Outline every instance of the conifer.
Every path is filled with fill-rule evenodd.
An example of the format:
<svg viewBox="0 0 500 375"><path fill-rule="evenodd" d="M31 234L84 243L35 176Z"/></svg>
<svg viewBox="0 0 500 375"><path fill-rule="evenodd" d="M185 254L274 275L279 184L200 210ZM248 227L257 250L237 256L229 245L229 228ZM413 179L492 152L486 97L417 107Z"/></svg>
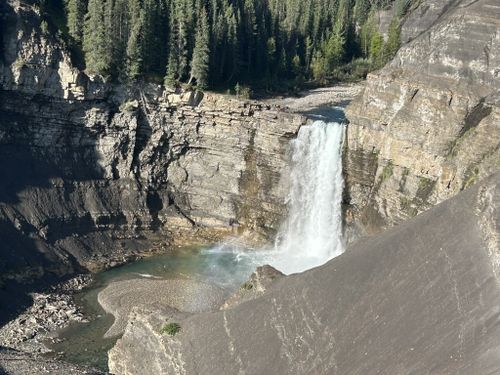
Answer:
<svg viewBox="0 0 500 375"><path fill-rule="evenodd" d="M209 44L209 31L207 15L204 9L203 9L199 18L193 55L191 66L191 70L190 83L194 78L196 81L197 87L202 90L206 88L208 84L209 62L210 49Z"/></svg>

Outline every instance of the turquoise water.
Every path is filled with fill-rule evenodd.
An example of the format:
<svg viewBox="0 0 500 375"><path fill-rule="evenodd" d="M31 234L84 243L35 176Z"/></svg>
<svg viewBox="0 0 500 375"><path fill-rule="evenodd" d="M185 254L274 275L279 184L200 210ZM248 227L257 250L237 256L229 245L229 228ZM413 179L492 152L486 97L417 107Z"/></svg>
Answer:
<svg viewBox="0 0 500 375"><path fill-rule="evenodd" d="M75 297L76 301L90 320L90 323L74 323L58 333L63 342L47 345L62 359L72 363L87 365L107 370L107 351L112 348L118 338L104 339L103 335L113 323L113 317L105 313L98 303L97 294L109 284L114 281L138 278L188 278L215 284L223 288L229 297L248 278L258 265L255 256L251 256L242 251L222 246L210 248L183 248L174 250L168 254L145 258L132 263L103 272L96 275L91 285L80 292Z"/></svg>

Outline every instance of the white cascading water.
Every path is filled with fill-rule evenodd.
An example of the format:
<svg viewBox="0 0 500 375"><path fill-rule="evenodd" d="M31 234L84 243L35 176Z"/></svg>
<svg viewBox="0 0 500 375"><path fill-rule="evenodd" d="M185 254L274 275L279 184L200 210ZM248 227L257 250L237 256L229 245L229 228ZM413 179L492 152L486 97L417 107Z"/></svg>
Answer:
<svg viewBox="0 0 500 375"><path fill-rule="evenodd" d="M276 240L274 255L270 261L271 265L287 274L299 272L318 266L339 255L343 252L341 205L343 188L342 161L341 157L344 126L337 123L326 123L322 121L315 121L311 126L302 126L296 139L292 141L291 148L292 165L290 175L290 190L288 200L289 213L287 219L280 230Z"/></svg>
<svg viewBox="0 0 500 375"><path fill-rule="evenodd" d="M203 251L206 254L218 255L209 266L210 274L215 276L213 282L231 284L242 276L246 277L258 265L269 264L286 274L301 272L320 265L341 254L343 250L341 205L343 188L342 163L341 155L344 126L336 122L328 123L316 120L313 124L301 127L297 137L291 143L291 152L290 189L287 202L289 210L287 218L280 229L273 249L247 250L235 243L224 243ZM228 267L223 263L229 259L236 260ZM220 278L219 274L224 274L225 278ZM228 254L232 254L225 259Z"/></svg>

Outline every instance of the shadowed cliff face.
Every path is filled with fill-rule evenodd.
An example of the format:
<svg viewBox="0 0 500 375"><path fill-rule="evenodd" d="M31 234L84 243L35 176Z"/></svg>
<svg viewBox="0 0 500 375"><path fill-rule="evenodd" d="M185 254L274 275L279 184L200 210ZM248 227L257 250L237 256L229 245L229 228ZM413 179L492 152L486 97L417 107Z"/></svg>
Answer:
<svg viewBox="0 0 500 375"><path fill-rule="evenodd" d="M165 241L190 237L206 242L234 232L252 232L264 239L271 236L282 216L286 191L280 183L281 172L286 169L286 150L289 137L295 133L304 121L301 117L218 96L207 95L196 108L183 102L176 105L151 100L146 111L141 108L121 112L110 102L67 101L63 99L44 96L32 96L10 91L0 91L0 154L2 161L0 168L4 181L0 190L0 215L4 223L10 223L13 231L33 241L40 240L46 248L46 257L54 256L69 264L72 256L81 264L91 268L94 256L116 258L125 255L131 242L151 236ZM15 272L15 266L3 269ZM106 242L106 246L97 246L100 241Z"/></svg>
<svg viewBox="0 0 500 375"><path fill-rule="evenodd" d="M288 141L306 121L302 116L284 113L276 107L241 101L215 94L162 94L160 86L140 85L132 89L110 85L89 78L72 65L67 50L56 38L41 32L39 17L32 7L21 2L10 0L1 4L2 55L0 59L0 219L0 282L30 282L39 277L59 276L85 269L93 270L121 263L159 244L195 242L209 243L231 234L245 234L250 241L264 241L272 236L284 211L285 190L280 180L287 166L286 155Z"/></svg>
<svg viewBox="0 0 500 375"><path fill-rule="evenodd" d="M122 375L147 374L391 374L426 373L449 374L491 374L500 372L500 326L497 318L500 311L500 282L498 244L500 221L500 176L498 174L425 213L376 237L369 237L350 246L345 253L323 266L304 273L281 278L274 282L261 297L219 312L187 316L172 316L172 312L149 306L138 308L132 313L125 334L109 354L111 372ZM181 331L174 338L158 333L167 318L180 323Z"/></svg>
<svg viewBox="0 0 500 375"><path fill-rule="evenodd" d="M402 47L393 61L381 70L369 75L364 92L346 109L349 122L344 162L347 182L346 202L350 205L347 216L369 232L401 222L452 196L486 176L500 169L500 104L498 94L500 87L500 6L496 0L461 1L441 0L430 0L422 3L418 9L410 15L403 25L403 40L410 42Z"/></svg>

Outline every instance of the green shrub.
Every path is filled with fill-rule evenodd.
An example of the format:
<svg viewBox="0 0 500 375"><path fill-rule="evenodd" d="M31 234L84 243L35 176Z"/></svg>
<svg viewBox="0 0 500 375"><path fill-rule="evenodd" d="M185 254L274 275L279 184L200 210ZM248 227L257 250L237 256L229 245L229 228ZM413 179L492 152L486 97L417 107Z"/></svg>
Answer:
<svg viewBox="0 0 500 375"><path fill-rule="evenodd" d="M393 174L393 164L391 160L389 160L388 164L384 167L380 177L381 181L382 182L383 182L389 179Z"/></svg>
<svg viewBox="0 0 500 375"><path fill-rule="evenodd" d="M40 25L41 31L43 35L47 35L49 32L49 27L47 21L43 20Z"/></svg>
<svg viewBox="0 0 500 375"><path fill-rule="evenodd" d="M245 282L241 287L242 289L247 290L252 290L254 286L253 285L251 282Z"/></svg>
<svg viewBox="0 0 500 375"><path fill-rule="evenodd" d="M253 93L250 87L242 85L241 86L238 82L234 87L234 91L236 95L238 98L247 99L251 99Z"/></svg>
<svg viewBox="0 0 500 375"><path fill-rule="evenodd" d="M162 327L162 328L160 332L162 334L166 334L170 336L174 336L181 330L181 326L177 323L173 322L174 323L169 323Z"/></svg>

